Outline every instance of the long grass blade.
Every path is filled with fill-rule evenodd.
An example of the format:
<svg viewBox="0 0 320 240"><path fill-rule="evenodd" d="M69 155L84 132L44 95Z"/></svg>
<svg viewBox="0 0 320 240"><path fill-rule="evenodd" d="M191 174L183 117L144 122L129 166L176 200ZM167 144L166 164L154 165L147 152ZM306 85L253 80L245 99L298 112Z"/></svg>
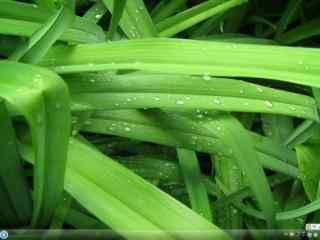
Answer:
<svg viewBox="0 0 320 240"><path fill-rule="evenodd" d="M178 156L182 174L187 188L191 204L193 210L201 215L211 222L212 218L208 195L205 186L202 181L201 172L197 157L194 152L189 150L178 148L177 151Z"/></svg>
<svg viewBox="0 0 320 240"><path fill-rule="evenodd" d="M243 44L236 44L174 39L146 39L142 40L135 40L116 42L104 44L79 45L75 47L61 47L53 49L40 65L48 66L59 73L66 73L92 71L98 71L112 69L125 69L155 71L165 73L186 74L237 77L246 77L265 78L275 80L280 80L292 83L315 87L320 87L320 82L318 78L319 71L319 67L316 60L320 54L320 50L309 48L297 48Z"/></svg>

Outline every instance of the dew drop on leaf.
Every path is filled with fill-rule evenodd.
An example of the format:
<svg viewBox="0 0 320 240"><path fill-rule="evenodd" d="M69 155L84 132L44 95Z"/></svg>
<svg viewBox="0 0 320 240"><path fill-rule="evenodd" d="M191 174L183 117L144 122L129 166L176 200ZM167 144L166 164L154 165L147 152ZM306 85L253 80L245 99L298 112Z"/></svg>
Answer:
<svg viewBox="0 0 320 240"><path fill-rule="evenodd" d="M221 104L222 102L220 99L216 98L212 101L216 104Z"/></svg>
<svg viewBox="0 0 320 240"><path fill-rule="evenodd" d="M273 103L271 101L267 100L266 99L265 104L266 106L271 108L272 106L273 108Z"/></svg>

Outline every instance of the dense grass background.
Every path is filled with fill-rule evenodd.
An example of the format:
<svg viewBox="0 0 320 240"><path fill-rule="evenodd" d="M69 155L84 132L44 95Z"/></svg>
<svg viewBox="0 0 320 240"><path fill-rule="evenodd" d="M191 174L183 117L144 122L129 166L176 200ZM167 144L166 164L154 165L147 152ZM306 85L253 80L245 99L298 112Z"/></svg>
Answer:
<svg viewBox="0 0 320 240"><path fill-rule="evenodd" d="M319 26L320 1L289 0L285 1L241 0L77 0L33 0L26 1L0 0L0 229L95 229L112 230L126 239L271 239L268 233L254 230L272 230L305 229L305 224L320 222L320 154L319 103L320 99ZM53 239L67 238L58 231ZM243 230L240 235L233 234L230 230ZM277 239L286 238L283 232ZM37 238L29 232L29 239Z"/></svg>

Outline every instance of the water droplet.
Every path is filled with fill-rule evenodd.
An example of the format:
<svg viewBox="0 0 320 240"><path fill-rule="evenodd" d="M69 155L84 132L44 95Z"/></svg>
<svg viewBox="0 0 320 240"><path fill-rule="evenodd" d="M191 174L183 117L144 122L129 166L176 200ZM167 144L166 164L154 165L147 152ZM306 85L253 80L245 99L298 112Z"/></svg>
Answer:
<svg viewBox="0 0 320 240"><path fill-rule="evenodd" d="M91 125L92 123L92 121L88 120L84 122L84 125Z"/></svg>
<svg viewBox="0 0 320 240"><path fill-rule="evenodd" d="M271 108L272 106L273 108L273 103L271 101L267 100L264 102L266 106Z"/></svg>
<svg viewBox="0 0 320 240"><path fill-rule="evenodd" d="M220 99L216 98L212 101L216 104L221 104L222 102Z"/></svg>
<svg viewBox="0 0 320 240"><path fill-rule="evenodd" d="M296 107L292 106L290 106L289 109L293 111L297 110L296 109Z"/></svg>
<svg viewBox="0 0 320 240"><path fill-rule="evenodd" d="M125 127L124 130L128 132L132 130L128 127Z"/></svg>
<svg viewBox="0 0 320 240"><path fill-rule="evenodd" d="M90 79L90 82L93 83L95 82L95 79Z"/></svg>
<svg viewBox="0 0 320 240"><path fill-rule="evenodd" d="M263 89L261 87L257 87L257 91L261 93L263 92Z"/></svg>
<svg viewBox="0 0 320 240"><path fill-rule="evenodd" d="M224 21L222 21L221 23L220 21L220 25L219 28L221 33L224 33Z"/></svg>
<svg viewBox="0 0 320 240"><path fill-rule="evenodd" d="M240 94L244 94L244 89L240 89Z"/></svg>
<svg viewBox="0 0 320 240"><path fill-rule="evenodd" d="M203 78L206 82L207 81L211 80L211 77L207 75L204 75Z"/></svg>
<svg viewBox="0 0 320 240"><path fill-rule="evenodd" d="M98 14L94 17L96 17L96 19L98 19L102 17L102 15L100 14Z"/></svg>
<svg viewBox="0 0 320 240"><path fill-rule="evenodd" d="M73 130L72 131L72 136L78 135L77 134L77 130L75 129Z"/></svg>
<svg viewBox="0 0 320 240"><path fill-rule="evenodd" d="M156 101L160 101L160 97L156 97L154 98Z"/></svg>
<svg viewBox="0 0 320 240"><path fill-rule="evenodd" d="M187 100L191 100L191 97L190 96L186 96L185 99Z"/></svg>
<svg viewBox="0 0 320 240"><path fill-rule="evenodd" d="M181 105L185 104L183 103L185 102L181 100L177 100L176 103L176 104Z"/></svg>

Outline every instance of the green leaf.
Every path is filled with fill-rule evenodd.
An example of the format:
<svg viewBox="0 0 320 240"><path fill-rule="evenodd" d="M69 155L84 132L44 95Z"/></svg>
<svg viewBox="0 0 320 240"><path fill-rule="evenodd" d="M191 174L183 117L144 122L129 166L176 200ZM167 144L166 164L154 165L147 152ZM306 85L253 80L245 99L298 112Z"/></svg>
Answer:
<svg viewBox="0 0 320 240"><path fill-rule="evenodd" d="M243 81L231 79L215 78L205 75L202 77L182 75L136 73L117 75L113 75L104 72L100 73L85 73L65 76L73 96L73 101L79 104L86 105L88 109L95 110L116 109L169 107L179 109L210 109L227 111L248 112L261 112L283 114L299 117L316 119L317 115L315 111L316 107L314 100L307 96L295 94L248 83ZM229 85L233 86L231 89Z"/></svg>
<svg viewBox="0 0 320 240"><path fill-rule="evenodd" d="M51 17L57 14L58 10L41 7L35 7L35 5L22 2L12 1L1 1L0 16L0 33L5 34L16 36L29 37L35 32L39 30L43 24L45 22ZM64 32L61 36L59 40L75 43L102 42L106 41L105 40L105 35L100 26L99 26L84 18L77 16L75 16L72 26Z"/></svg>
<svg viewBox="0 0 320 240"><path fill-rule="evenodd" d="M282 44L286 44L287 45L296 43L300 41L320 34L320 31L318 27L320 23L320 18L316 18L303 24L279 36L277 40Z"/></svg>
<svg viewBox="0 0 320 240"><path fill-rule="evenodd" d="M306 193L310 201L314 201L316 198L320 176L320 163L319 159L320 153L319 145L298 145L294 148L296 149L297 155L299 162L299 170L301 175L301 179Z"/></svg>
<svg viewBox="0 0 320 240"><path fill-rule="evenodd" d="M274 115L268 114L263 114L262 117L263 124L263 128L265 135L271 138L280 143L284 143L285 141L293 130L293 123L292 118L285 116Z"/></svg>
<svg viewBox="0 0 320 240"><path fill-rule="evenodd" d="M22 165L17 149L17 143L15 137L15 132L13 128L9 114L6 108L5 102L0 98L0 147L1 156L0 161L0 176L1 182L4 188L7 196L8 197L17 217L17 222L14 224L28 224L31 219L32 211L32 207L31 194L29 193L28 184L24 176Z"/></svg>
<svg viewBox="0 0 320 240"><path fill-rule="evenodd" d="M211 210L210 208L208 196L205 186L202 180L201 172L197 157L194 151L191 151L186 149L178 148L177 152L179 160L179 163L184 180L187 189L191 204L193 210L201 215L211 222L212 220Z"/></svg>
<svg viewBox="0 0 320 240"><path fill-rule="evenodd" d="M127 69L153 71L165 73L205 75L235 77L250 77L286 81L286 82L295 83L307 86L320 87L320 82L318 77L320 70L317 60L320 54L320 50L313 48L300 48L243 44L237 44L223 43L176 39L145 39L141 40L119 41L106 44L100 44L80 45L73 47L61 47L53 49L40 64L50 67L50 63L54 62L56 64L51 68L59 73L65 73L108 70L113 69Z"/></svg>
<svg viewBox="0 0 320 240"><path fill-rule="evenodd" d="M35 158L34 177L34 195L33 226L42 227L47 225L59 201L62 194L68 144L68 139L70 131L70 105L68 91L66 86L62 79L55 74L45 69L28 65L5 61L0 61L1 74L0 89L0 96L5 99L10 113L15 115L24 116L31 130L32 141ZM19 74L16 74L18 70Z"/></svg>
<svg viewBox="0 0 320 240"><path fill-rule="evenodd" d="M223 13L232 8L242 4L247 3L247 0L231 0L227 1L223 0L210 0L193 7L172 17L170 17L160 22L156 25L159 32L159 36L164 37L168 37L173 36L182 31L204 20L216 15Z"/></svg>
<svg viewBox="0 0 320 240"><path fill-rule="evenodd" d="M275 39L278 39L292 21L298 10L303 1L304 0L290 0L287 5L283 15L282 16L278 24L277 25L277 29L275 37Z"/></svg>
<svg viewBox="0 0 320 240"><path fill-rule="evenodd" d="M118 0L114 2L113 6L112 17L109 29L109 33L108 34L109 39L113 39L113 37L115 33L117 30L117 28L123 14L127 0Z"/></svg>
<svg viewBox="0 0 320 240"><path fill-rule="evenodd" d="M291 133L286 140L285 143L287 146L292 147L298 144L301 144L305 142L313 136L320 131L318 123L310 120L305 120L299 125Z"/></svg>
<svg viewBox="0 0 320 240"><path fill-rule="evenodd" d="M204 231L206 237L217 237L220 239L230 239L225 233L188 208L125 168L109 158L100 153L94 148L73 138L70 143L66 176L65 187L66 191L99 219L113 229L121 234L130 238L130 231L150 231L155 233L159 239L180 239L186 237L186 231ZM20 150L25 159L32 163L32 153L30 148L26 145L22 145ZM135 201L132 201L132 196L136 196ZM89 192L92 194L85 194Z"/></svg>
<svg viewBox="0 0 320 240"><path fill-rule="evenodd" d="M16 51L11 54L8 59L10 60L26 62L27 63L31 63L35 64L39 62L42 57L47 53L50 48L61 35L71 24L74 18L71 12L68 7L63 6L55 15L48 19L48 21L38 31L33 34L27 42L23 43L17 47Z"/></svg>
<svg viewBox="0 0 320 240"><path fill-rule="evenodd" d="M99 0L88 10L86 12L83 17L83 19L97 23L104 15L107 11L107 9L104 3L100 0Z"/></svg>
<svg viewBox="0 0 320 240"><path fill-rule="evenodd" d="M157 35L157 31L143 1L144 0L131 0L127 1L122 17L120 21L120 25L122 29L130 39L138 38L142 38L153 37ZM102 0L103 2L112 13L113 10L114 0Z"/></svg>
<svg viewBox="0 0 320 240"><path fill-rule="evenodd" d="M186 0L177 0L173 1L164 1L160 2L159 6L157 7L151 12L153 21L156 23L157 23L163 20L172 15L182 6L188 1Z"/></svg>

